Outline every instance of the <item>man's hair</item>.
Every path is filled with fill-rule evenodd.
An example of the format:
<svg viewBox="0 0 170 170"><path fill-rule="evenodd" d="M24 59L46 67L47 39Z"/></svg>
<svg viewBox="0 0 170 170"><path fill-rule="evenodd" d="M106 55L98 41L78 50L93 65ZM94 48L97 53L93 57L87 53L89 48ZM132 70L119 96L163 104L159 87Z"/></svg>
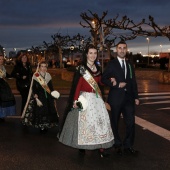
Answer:
<svg viewBox="0 0 170 170"><path fill-rule="evenodd" d="M117 48L119 44L126 44L126 46L127 46L126 42L122 40L117 44Z"/></svg>

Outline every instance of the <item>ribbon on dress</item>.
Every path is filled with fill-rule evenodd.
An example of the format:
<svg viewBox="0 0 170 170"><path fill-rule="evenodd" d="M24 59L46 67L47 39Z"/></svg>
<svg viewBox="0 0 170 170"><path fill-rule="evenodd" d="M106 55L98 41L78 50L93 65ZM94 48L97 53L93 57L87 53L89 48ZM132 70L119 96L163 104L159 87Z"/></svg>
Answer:
<svg viewBox="0 0 170 170"><path fill-rule="evenodd" d="M0 71L0 77L2 77L3 78L5 74L5 73L1 68Z"/></svg>
<svg viewBox="0 0 170 170"><path fill-rule="evenodd" d="M51 91L48 86L46 82L38 72L34 73L34 75L38 81L41 86L42 86L44 90L48 92L50 95L51 93Z"/></svg>

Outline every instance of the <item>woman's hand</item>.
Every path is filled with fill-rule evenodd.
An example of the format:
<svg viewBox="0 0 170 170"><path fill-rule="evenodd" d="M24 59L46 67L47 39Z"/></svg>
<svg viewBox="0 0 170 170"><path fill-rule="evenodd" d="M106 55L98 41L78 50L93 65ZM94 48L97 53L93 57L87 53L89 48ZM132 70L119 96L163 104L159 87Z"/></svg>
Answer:
<svg viewBox="0 0 170 170"><path fill-rule="evenodd" d="M140 103L139 99L135 99L135 104L137 105L141 104Z"/></svg>
<svg viewBox="0 0 170 170"><path fill-rule="evenodd" d="M73 104L73 108L78 108L78 106L76 104L77 101L74 101Z"/></svg>
<svg viewBox="0 0 170 170"><path fill-rule="evenodd" d="M38 95L36 94L35 93L34 98L38 98Z"/></svg>
<svg viewBox="0 0 170 170"><path fill-rule="evenodd" d="M119 88L124 88L126 85L126 83L124 82L120 82L119 84Z"/></svg>
<svg viewBox="0 0 170 170"><path fill-rule="evenodd" d="M23 79L26 79L27 77L28 76L23 76Z"/></svg>

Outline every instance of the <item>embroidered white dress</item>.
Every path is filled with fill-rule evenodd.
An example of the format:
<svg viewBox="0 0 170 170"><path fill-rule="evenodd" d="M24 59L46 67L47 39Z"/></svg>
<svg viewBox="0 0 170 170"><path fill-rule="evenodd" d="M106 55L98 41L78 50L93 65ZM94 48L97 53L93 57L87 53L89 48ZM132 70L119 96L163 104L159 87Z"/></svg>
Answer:
<svg viewBox="0 0 170 170"><path fill-rule="evenodd" d="M75 148L83 149L87 149L91 150L95 149L106 148L112 147L114 143L114 138L111 127L109 115L106 109L104 101L102 100L100 96L93 92L92 87L83 79L85 78L80 77L76 90L75 95L75 99L76 97L77 99L80 94L84 96L88 102L88 106L86 110L82 111L78 109L74 109L69 112L67 116L60 136L59 141L64 144ZM99 76L94 80L98 81L100 78Z"/></svg>
<svg viewBox="0 0 170 170"><path fill-rule="evenodd" d="M82 94L86 99L88 102L88 106L86 110L84 111L79 111L78 126L78 144L81 145L90 145L101 144L109 142L113 140L113 135L110 124L109 116L104 103L100 96L96 97L96 94L94 93L83 92Z"/></svg>

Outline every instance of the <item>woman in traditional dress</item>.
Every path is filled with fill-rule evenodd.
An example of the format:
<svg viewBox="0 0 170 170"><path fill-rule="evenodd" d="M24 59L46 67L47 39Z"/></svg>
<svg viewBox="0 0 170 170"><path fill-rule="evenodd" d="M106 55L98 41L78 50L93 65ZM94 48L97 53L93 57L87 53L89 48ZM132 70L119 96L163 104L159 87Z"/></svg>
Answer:
<svg viewBox="0 0 170 170"><path fill-rule="evenodd" d="M60 97L58 92L53 90L52 79L51 75L47 72L47 63L43 61L39 63L39 64L36 72L34 73L30 89L26 105L22 114L23 122L26 125L35 127L40 129L40 132L46 132L48 128L54 127L58 126L58 115L56 105L56 98ZM53 95L54 92L58 93L56 94L58 95Z"/></svg>
<svg viewBox="0 0 170 170"><path fill-rule="evenodd" d="M86 55L83 60L82 65L79 66L75 74L68 102L64 116L64 121L62 130L59 139L60 142L66 145L79 149L79 152L85 154L85 150L90 150L99 149L101 157L107 157L108 155L104 150L104 148L111 148L114 142L114 139L111 127L108 113L106 109L104 101L102 99L100 91L98 84L101 85L101 74L100 67L96 64L97 54L97 50L94 46L90 44L85 51ZM78 102L80 95L83 100ZM78 107L80 104L80 108Z"/></svg>
<svg viewBox="0 0 170 170"><path fill-rule="evenodd" d="M31 82L31 79L33 74L31 65L26 54L20 54L16 62L16 65L15 65L13 70L11 74L12 76L16 78L16 82L17 90L19 91L22 98L21 113L22 113L26 103L28 95Z"/></svg>
<svg viewBox="0 0 170 170"><path fill-rule="evenodd" d="M12 93L11 89L5 79L7 74L6 71L6 70L3 64L4 60L4 58L1 54L0 56L0 122L1 122L5 121L5 117L8 116L14 115L16 114L15 99L13 94Z"/></svg>

